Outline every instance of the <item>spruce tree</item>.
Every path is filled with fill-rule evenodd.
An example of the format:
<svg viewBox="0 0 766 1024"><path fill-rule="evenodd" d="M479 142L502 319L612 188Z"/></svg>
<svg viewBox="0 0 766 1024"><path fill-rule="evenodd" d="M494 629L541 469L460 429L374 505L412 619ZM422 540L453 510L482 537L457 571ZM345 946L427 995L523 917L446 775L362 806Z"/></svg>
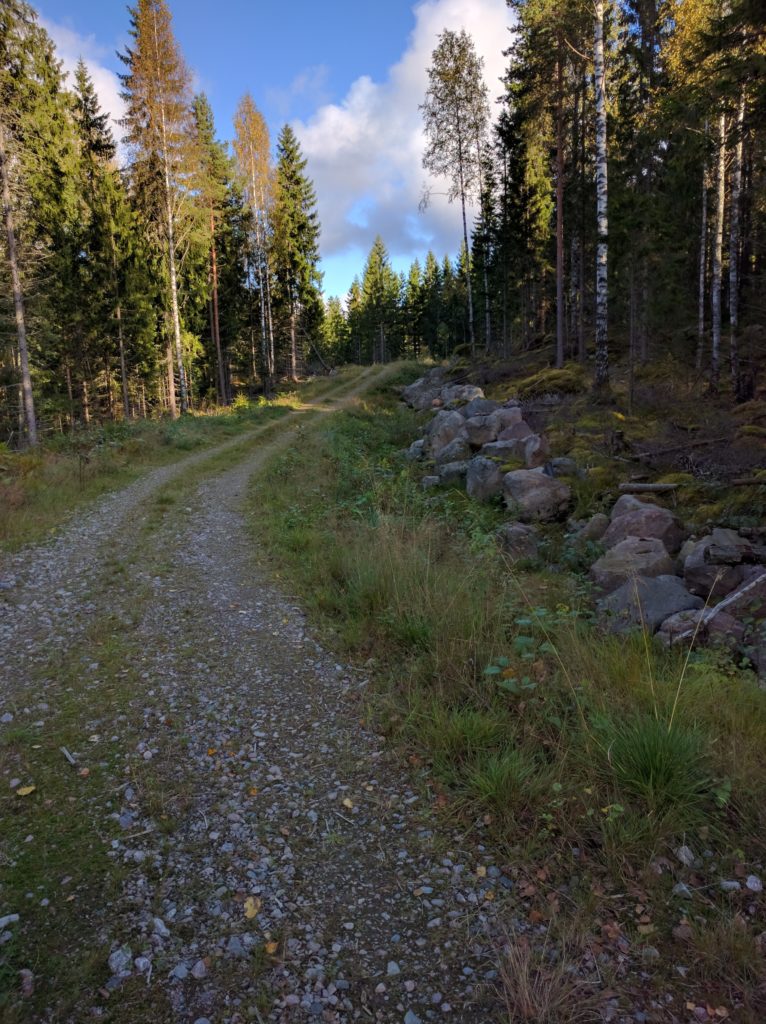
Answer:
<svg viewBox="0 0 766 1024"><path fill-rule="evenodd" d="M300 318L303 331L310 331L318 316L321 306L320 292L321 275L318 269L319 253L318 244L320 231L314 187L306 172L307 163L301 152L297 138L289 125L285 125L280 134L277 147L276 187L273 220L275 269L281 303L286 312L289 325L289 375L291 380L297 380L297 338Z"/></svg>

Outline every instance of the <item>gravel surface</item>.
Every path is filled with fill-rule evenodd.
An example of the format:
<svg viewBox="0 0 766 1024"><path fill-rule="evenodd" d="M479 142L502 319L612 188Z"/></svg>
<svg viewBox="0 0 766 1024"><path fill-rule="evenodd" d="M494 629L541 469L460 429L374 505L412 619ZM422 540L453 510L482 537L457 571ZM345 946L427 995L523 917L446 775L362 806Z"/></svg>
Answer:
<svg viewBox="0 0 766 1024"><path fill-rule="evenodd" d="M104 1003L118 1004L124 987L143 977L151 996L171 1007L172 1019L192 1024L261 1021L432 1021L487 1022L504 1019L495 1002L494 923L513 886L489 851L436 823L428 794L362 722L366 678L335 660L312 636L302 613L269 572L259 567L242 509L250 479L270 453L301 436L284 421L276 435L228 469L197 481L158 519L146 520L156 490L209 452L152 473L80 516L51 543L4 559L0 569L1 730L23 711L25 688L57 652L82 657L84 675L100 675L93 653L78 648L94 618L108 607L116 627L130 633L131 713L139 712L136 729L100 720L95 706L87 729L116 730L115 762L124 768L118 798L102 809L117 830L109 855L123 874L119 899L103 914L99 938L106 943L102 990L85 993L77 1021L102 1015ZM56 703L56 678L50 673L44 699ZM123 558L129 572L115 573L115 560Z"/></svg>

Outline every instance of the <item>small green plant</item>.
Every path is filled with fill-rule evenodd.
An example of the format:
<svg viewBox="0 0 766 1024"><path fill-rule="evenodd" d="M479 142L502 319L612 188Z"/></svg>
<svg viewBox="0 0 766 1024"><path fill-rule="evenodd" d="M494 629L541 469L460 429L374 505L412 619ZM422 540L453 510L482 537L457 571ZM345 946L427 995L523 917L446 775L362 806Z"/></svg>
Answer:
<svg viewBox="0 0 766 1024"><path fill-rule="evenodd" d="M467 775L467 789L501 816L521 813L547 786L547 773L543 772L537 759L524 749L517 746L508 746L498 752L480 756Z"/></svg>

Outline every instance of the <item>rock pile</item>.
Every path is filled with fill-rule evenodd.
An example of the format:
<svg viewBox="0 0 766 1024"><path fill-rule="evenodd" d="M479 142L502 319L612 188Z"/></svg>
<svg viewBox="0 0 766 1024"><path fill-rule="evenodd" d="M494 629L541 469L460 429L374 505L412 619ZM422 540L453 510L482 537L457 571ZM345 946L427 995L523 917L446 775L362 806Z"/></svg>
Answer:
<svg viewBox="0 0 766 1024"><path fill-rule="evenodd" d="M618 633L644 628L668 644L714 639L724 641L749 657L763 676L766 668L766 549L731 529L717 528L702 537L692 537L677 516L668 509L625 493L617 500L609 516L599 511L569 538L576 544L595 543L604 551L590 567L590 576L599 597L596 608L606 629ZM406 457L413 461L430 460L435 470L422 481L424 488L464 482L468 496L483 503L501 496L516 518L498 530L498 544L511 561L536 559L540 540L536 524L563 519L572 502L572 490L563 478L579 472L571 458L550 458L548 441L524 420L522 405L514 399L501 403L487 399L476 385L449 383L444 369L438 367L401 391L404 401L414 409L435 412L422 437L410 446Z"/></svg>
<svg viewBox="0 0 766 1024"><path fill-rule="evenodd" d="M431 459L435 472L422 480L424 488L464 481L468 495L479 502L502 496L521 524L552 521L565 514L571 502L571 488L560 478L575 471L574 463L565 459L550 460L548 441L524 420L521 404L515 398L502 403L487 399L480 388L469 384L447 384L444 370L437 368L402 390L403 400L415 410L433 409L435 413L422 438L412 443L406 457L412 461ZM515 544L507 551L511 557L534 557L537 533L527 524L522 556L514 556Z"/></svg>

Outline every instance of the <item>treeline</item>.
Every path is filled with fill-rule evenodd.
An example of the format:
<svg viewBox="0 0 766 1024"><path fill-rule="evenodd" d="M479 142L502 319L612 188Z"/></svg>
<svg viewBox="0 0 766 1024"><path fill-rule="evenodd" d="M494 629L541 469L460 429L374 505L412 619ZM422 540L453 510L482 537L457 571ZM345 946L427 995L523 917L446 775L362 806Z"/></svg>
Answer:
<svg viewBox="0 0 766 1024"><path fill-rule="evenodd" d="M758 361L766 352L764 329L766 282L766 21L760 0L620 0L612 3L588 0L508 0L516 18L502 96L495 121L470 39L463 33L443 32L433 58L423 110L428 142L424 165L447 174L453 199L475 203L480 212L455 264L429 259L400 277L392 272L380 239L373 246L362 279L354 283L343 310L336 299L330 304L324 339L344 357L366 360L427 352L438 358L462 345L495 354L543 346L558 366L566 359L594 360L597 383L608 383L610 353L630 354L632 366L670 352L707 374L713 390L729 382L740 400L753 394Z"/></svg>
<svg viewBox="0 0 766 1024"><path fill-rule="evenodd" d="M83 62L68 89L51 40L25 0L4 0L0 7L0 153L4 222L0 270L0 443L35 443L41 430L65 429L96 417L128 418L164 410L174 415L209 402L229 403L236 391L271 390L278 376L296 377L307 345L322 319L316 201L297 139L288 125L281 130L273 161L267 125L249 95L244 95L235 117L233 151L218 139L206 96L192 94L190 74L173 33L166 0L140 0L130 10L130 44L122 55L125 110L120 152Z"/></svg>

